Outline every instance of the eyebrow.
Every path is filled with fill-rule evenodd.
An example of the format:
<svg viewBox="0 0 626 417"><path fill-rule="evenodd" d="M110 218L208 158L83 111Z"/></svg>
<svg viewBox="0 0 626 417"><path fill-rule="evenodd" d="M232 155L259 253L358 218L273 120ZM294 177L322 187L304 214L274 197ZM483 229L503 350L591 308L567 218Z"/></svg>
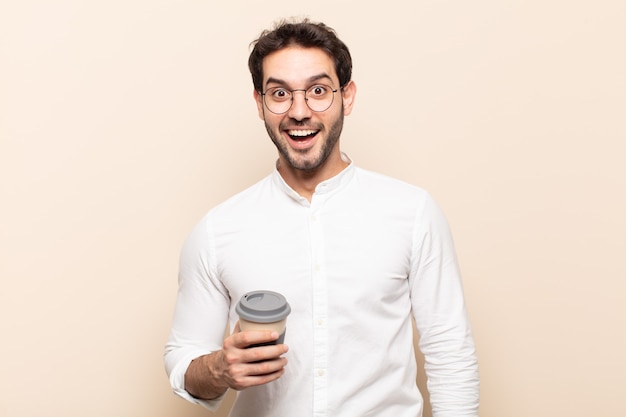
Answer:
<svg viewBox="0 0 626 417"><path fill-rule="evenodd" d="M313 83L322 79L326 79L332 82L333 81L331 77L327 74L325 73L319 73L321 74L314 75L310 77L306 80L306 82L311 83ZM272 83L286 86L290 85L286 81L272 77L269 77L266 82L265 84L266 86Z"/></svg>

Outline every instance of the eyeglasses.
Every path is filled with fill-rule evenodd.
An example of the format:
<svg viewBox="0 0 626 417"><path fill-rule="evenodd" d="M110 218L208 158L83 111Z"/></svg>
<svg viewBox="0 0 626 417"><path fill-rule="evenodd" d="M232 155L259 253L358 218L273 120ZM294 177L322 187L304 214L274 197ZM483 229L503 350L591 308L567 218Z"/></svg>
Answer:
<svg viewBox="0 0 626 417"><path fill-rule="evenodd" d="M260 93L263 97L264 102L268 110L275 114L283 114L289 111L293 103L294 97L294 93L300 91L304 93L305 101L308 107L315 112L322 112L327 110L332 104L334 99L334 95L338 90L324 84L317 84L305 89L297 89L291 90L281 87L274 87L268 88L265 92Z"/></svg>

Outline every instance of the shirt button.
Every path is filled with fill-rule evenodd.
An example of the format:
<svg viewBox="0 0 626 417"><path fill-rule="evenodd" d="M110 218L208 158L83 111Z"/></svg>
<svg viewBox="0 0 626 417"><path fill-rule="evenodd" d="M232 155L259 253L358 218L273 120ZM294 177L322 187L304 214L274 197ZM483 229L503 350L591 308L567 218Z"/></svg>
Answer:
<svg viewBox="0 0 626 417"><path fill-rule="evenodd" d="M317 325L319 326L323 326L324 324L324 320L322 319L318 319L317 321Z"/></svg>
<svg viewBox="0 0 626 417"><path fill-rule="evenodd" d="M323 369L320 369L317 371L317 375L321 377L325 375L325 371Z"/></svg>
<svg viewBox="0 0 626 417"><path fill-rule="evenodd" d="M319 264L315 264L314 266L314 270L317 272L321 271L319 270L321 269Z"/></svg>

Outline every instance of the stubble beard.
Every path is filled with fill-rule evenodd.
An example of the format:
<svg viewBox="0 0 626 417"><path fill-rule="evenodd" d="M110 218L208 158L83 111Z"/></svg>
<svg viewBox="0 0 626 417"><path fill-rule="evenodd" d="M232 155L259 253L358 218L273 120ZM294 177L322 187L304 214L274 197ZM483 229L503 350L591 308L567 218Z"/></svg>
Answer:
<svg viewBox="0 0 626 417"><path fill-rule="evenodd" d="M279 153L293 169L305 171L312 171L317 169L322 166L332 152L338 141L342 132L344 115L342 109L341 113L331 124L324 142L316 155L312 154L306 157L308 153L314 152L314 149L297 150L290 147L285 141L282 135L283 129L279 126L278 132L275 132L265 120L265 126L269 136L276 147ZM323 133L324 129L320 129L318 135Z"/></svg>

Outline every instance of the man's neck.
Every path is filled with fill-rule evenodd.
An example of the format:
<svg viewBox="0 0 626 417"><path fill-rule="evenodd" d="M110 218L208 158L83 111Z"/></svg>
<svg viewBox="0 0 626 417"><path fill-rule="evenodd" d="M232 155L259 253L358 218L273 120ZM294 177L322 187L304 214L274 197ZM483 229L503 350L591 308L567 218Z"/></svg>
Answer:
<svg viewBox="0 0 626 417"><path fill-rule="evenodd" d="M332 161L328 160L321 166L312 170L301 170L291 167L280 159L277 164L277 169L285 182L295 191L310 202L317 186L322 182L327 180L337 175L351 163L345 160L340 155Z"/></svg>

